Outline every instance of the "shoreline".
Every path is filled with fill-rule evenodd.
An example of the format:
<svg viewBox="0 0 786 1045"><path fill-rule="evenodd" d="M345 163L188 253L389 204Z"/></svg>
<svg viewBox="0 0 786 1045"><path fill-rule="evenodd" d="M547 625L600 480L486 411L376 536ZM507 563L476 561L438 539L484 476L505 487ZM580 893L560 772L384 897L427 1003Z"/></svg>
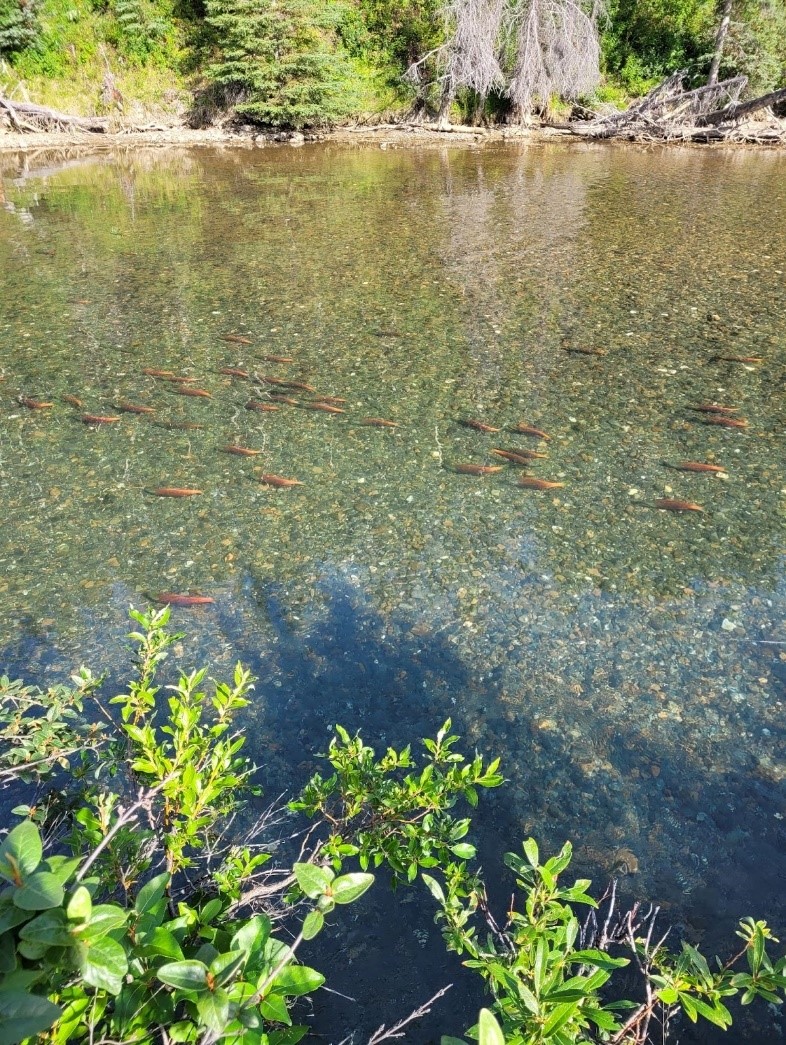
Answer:
<svg viewBox="0 0 786 1045"><path fill-rule="evenodd" d="M247 127L235 130L213 128L193 129L180 125L133 128L103 133L68 131L19 132L0 127L0 155L65 150L81 152L100 152L140 146L151 148L188 147L267 148L277 146L297 147L308 144L375 145L380 148L446 147L451 145L476 146L504 142L525 142L537 144L565 141L597 145L679 146L706 149L752 149L758 151L786 151L786 143L765 141L715 141L701 142L685 140L640 141L624 137L602 138L572 132L568 126L521 126L477 127L452 125L445 128L411 123L345 126L309 132L261 131Z"/></svg>
<svg viewBox="0 0 786 1045"><path fill-rule="evenodd" d="M307 132L229 130L213 128L197 129L179 126L131 129L102 133L70 131L19 132L0 128L0 153L25 152L64 148L97 151L140 145L154 147L193 146L246 148L251 149L285 145L292 147L315 143L366 144L371 143L384 147L407 146L429 144L475 144L511 140L535 140L574 137L568 130L555 128L525 127L504 127L496 128L453 126L444 129L404 123L361 126L346 126Z"/></svg>

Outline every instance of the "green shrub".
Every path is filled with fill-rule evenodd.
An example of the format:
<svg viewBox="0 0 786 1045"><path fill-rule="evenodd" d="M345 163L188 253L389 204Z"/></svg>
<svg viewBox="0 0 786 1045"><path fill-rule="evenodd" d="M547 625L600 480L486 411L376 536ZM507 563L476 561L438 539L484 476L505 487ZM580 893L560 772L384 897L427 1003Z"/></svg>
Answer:
<svg viewBox="0 0 786 1045"><path fill-rule="evenodd" d="M289 809L315 819L296 863L276 866L265 842L265 819L255 827L254 841L226 836L240 809L259 794L235 719L248 703L254 680L239 664L231 681L206 684L206 669L183 674L162 692L157 672L179 636L168 631L169 609L145 614L134 611L135 670L126 691L112 699L119 721L100 702L101 680L83 668L72 683L43 690L0 678L0 783L48 791L46 798L15 807L16 823L0 846L0 1045L32 1045L44 1031L51 1045L109 1040L131 1045L224 1042L228 1045L290 1045L306 1035L308 1027L295 1021L297 998L318 990L325 976L299 962L299 949L321 931L329 915L360 898L375 880L367 868L387 867L395 884L422 881L434 898L446 945L479 974L492 1000L468 1035L483 1045L630 1045L663 1040L677 1013L727 1029L731 1022L727 998L781 1005L786 987L786 957L772 958L767 949L775 940L765 921L743 918L736 931L743 944L731 958L713 964L686 942L674 951L654 924L658 909L617 911L615 888L605 893L600 919L588 879L563 883L572 855L570 844L544 862L533 838L504 858L517 888L504 919L494 918L470 838L471 818L457 815L459 802L475 808L481 790L502 784L497 761L462 755L449 721L418 750L388 748L381 757L359 737L338 726L326 756L331 772L315 775ZM637 1003L629 1000L631 971L638 978ZM443 1037L443 1045L464 1045L460 1038Z"/></svg>

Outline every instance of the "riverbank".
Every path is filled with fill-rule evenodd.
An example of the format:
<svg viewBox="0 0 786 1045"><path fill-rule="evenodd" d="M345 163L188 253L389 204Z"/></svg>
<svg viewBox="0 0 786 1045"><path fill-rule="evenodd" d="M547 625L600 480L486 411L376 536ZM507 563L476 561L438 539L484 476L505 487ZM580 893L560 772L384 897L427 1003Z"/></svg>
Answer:
<svg viewBox="0 0 786 1045"><path fill-rule="evenodd" d="M113 149L137 145L154 146L225 146L255 148L284 144L296 147L308 142L375 143L383 147L457 143L466 144L525 138L549 138L570 136L570 130L544 127L504 127L494 128L453 126L439 130L433 125L392 124L344 127L308 132L264 131L248 128L237 130L222 128L193 129L177 125L135 128L100 134L76 131L29 133L0 129L0 151L32 151L44 148L87 148L91 150Z"/></svg>
<svg viewBox="0 0 786 1045"><path fill-rule="evenodd" d="M501 141L522 140L537 142L564 140L605 142L613 140L584 135L568 127L526 126L472 127L455 125L441 129L434 125L398 124L347 126L302 133L287 131L217 128L193 129L181 125L136 127L102 134L77 131L21 132L0 128L0 153L63 150L80 153L138 147L225 147L253 149L285 144L294 147L315 142L364 145L374 144L383 149L463 145L478 146ZM737 141L697 142L675 140L657 144L669 144L742 148L786 149L784 140L770 140L753 131L747 136L743 124ZM786 138L786 120L776 121L782 133ZM615 139L629 145L629 140ZM759 121L757 128L766 126Z"/></svg>

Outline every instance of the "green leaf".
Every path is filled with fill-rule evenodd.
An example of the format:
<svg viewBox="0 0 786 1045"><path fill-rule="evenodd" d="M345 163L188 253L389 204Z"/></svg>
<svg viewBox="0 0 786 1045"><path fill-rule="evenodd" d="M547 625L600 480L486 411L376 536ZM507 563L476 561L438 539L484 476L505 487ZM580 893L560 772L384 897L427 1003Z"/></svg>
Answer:
<svg viewBox="0 0 786 1045"><path fill-rule="evenodd" d="M247 957L245 953L235 950L223 954L219 954L210 964L209 969L210 974L220 986L225 986L231 981L237 971L245 964Z"/></svg>
<svg viewBox="0 0 786 1045"><path fill-rule="evenodd" d="M0 935L22 923L30 918L29 913L18 908L14 905L11 895L6 895L0 898Z"/></svg>
<svg viewBox="0 0 786 1045"><path fill-rule="evenodd" d="M98 989L102 989L113 995L119 994L122 988L124 978L128 970L128 961L124 950L120 943L109 937L102 937L88 944L82 943L78 950L80 971L86 982Z"/></svg>
<svg viewBox="0 0 786 1045"><path fill-rule="evenodd" d="M324 924L324 916L319 910L312 910L303 921L302 932L304 940L309 940L314 938L321 930Z"/></svg>
<svg viewBox="0 0 786 1045"><path fill-rule="evenodd" d="M50 872L40 871L29 875L25 880L25 884L13 893L13 903L22 910L46 910L60 906L64 898L64 888L56 876Z"/></svg>
<svg viewBox="0 0 786 1045"><path fill-rule="evenodd" d="M196 1004L198 1014L201 1022L205 1027L216 1035L220 1035L224 1030L229 1018L230 1006L229 999L225 991L219 988L214 991L200 994Z"/></svg>
<svg viewBox="0 0 786 1045"><path fill-rule="evenodd" d="M259 951L265 944L270 934L271 928L271 922L268 916L260 914L253 917L232 936L229 949L242 951L249 956Z"/></svg>
<svg viewBox="0 0 786 1045"><path fill-rule="evenodd" d="M478 1045L505 1045L505 1040L503 1032L491 1011L487 1009L482 1009L479 1014L478 1029Z"/></svg>
<svg viewBox="0 0 786 1045"><path fill-rule="evenodd" d="M73 940L64 910L57 908L42 913L23 926L19 932L20 939L34 943L48 946L61 947L71 946Z"/></svg>
<svg viewBox="0 0 786 1045"><path fill-rule="evenodd" d="M274 992L262 1000L260 1008L263 1016L267 1019L276 1022L291 1025L291 1020L284 995Z"/></svg>
<svg viewBox="0 0 786 1045"><path fill-rule="evenodd" d="M267 1045L296 1045L308 1032L310 1027L302 1025L295 1025L289 1028L277 1030L270 1032L267 1037L268 1041Z"/></svg>
<svg viewBox="0 0 786 1045"><path fill-rule="evenodd" d="M547 1036L554 1033L566 1024L579 1009L579 1001L556 1006L548 1018L543 1028L544 1035Z"/></svg>
<svg viewBox="0 0 786 1045"><path fill-rule="evenodd" d="M208 967L201 962L192 959L165 964L156 970L156 976L162 982L173 987L189 991L200 991L206 989Z"/></svg>
<svg viewBox="0 0 786 1045"><path fill-rule="evenodd" d="M66 884L79 867L82 862L78 857L72 858L61 855L55 855L47 858L43 863L41 870L45 870L52 873L64 887Z"/></svg>
<svg viewBox="0 0 786 1045"><path fill-rule="evenodd" d="M333 872L326 868L322 868L308 863L295 863L293 870L298 884L307 897L315 899L326 893L329 889L334 877Z"/></svg>
<svg viewBox="0 0 786 1045"><path fill-rule="evenodd" d="M438 903L443 904L445 903L445 897L444 892L440 884L432 877L426 874L422 874L422 880Z"/></svg>
<svg viewBox="0 0 786 1045"><path fill-rule="evenodd" d="M537 844L533 838L530 838L523 842L523 850L528 861L533 868L537 868L538 866L539 852Z"/></svg>
<svg viewBox="0 0 786 1045"><path fill-rule="evenodd" d="M66 909L66 913L68 920L77 922L89 921L92 910L92 900L90 892L83 884L77 887L69 900Z"/></svg>
<svg viewBox="0 0 786 1045"><path fill-rule="evenodd" d="M330 887L333 899L338 904L348 904L355 901L367 891L374 882L374 875L361 873L350 873L337 878L332 882Z"/></svg>
<svg viewBox="0 0 786 1045"><path fill-rule="evenodd" d="M0 877L19 887L25 880L40 864L43 852L42 840L37 827L32 821L27 820L19 824L8 833L0 847Z"/></svg>
<svg viewBox="0 0 786 1045"><path fill-rule="evenodd" d="M96 940L104 936L114 929L124 926L128 916L127 912L115 904L104 904L93 907L88 925L84 928L79 930L79 938L88 941Z"/></svg>
<svg viewBox="0 0 786 1045"><path fill-rule="evenodd" d="M308 967L300 965L289 965L283 969L274 982L274 988L284 994L291 996L298 996L310 993L319 988L325 981L325 977L317 971Z"/></svg>
<svg viewBox="0 0 786 1045"><path fill-rule="evenodd" d="M146 957L162 957L176 961L183 960L184 956L180 944L174 934L164 927L157 926L144 936L139 945L140 953Z"/></svg>
<svg viewBox="0 0 786 1045"><path fill-rule="evenodd" d="M732 1017L728 1010L720 1002L716 1002L714 1007L712 1007L697 997L693 997L693 1003L697 1011L709 1021L724 1030L732 1024Z"/></svg>
<svg viewBox="0 0 786 1045"><path fill-rule="evenodd" d="M61 1009L46 998L16 990L0 990L0 1045L14 1045L28 1038L33 1038L51 1027L61 1014Z"/></svg>
<svg viewBox="0 0 786 1045"><path fill-rule="evenodd" d="M170 876L167 871L149 880L139 891L134 904L134 908L138 914L142 915L152 911L164 896L169 882Z"/></svg>
<svg viewBox="0 0 786 1045"><path fill-rule="evenodd" d="M217 898L213 898L207 902L200 912L200 920L204 923L209 923L213 921L218 914L220 914L224 906L223 901Z"/></svg>
<svg viewBox="0 0 786 1045"><path fill-rule="evenodd" d="M451 1036L442 1035L440 1039L440 1045L468 1045L463 1039L459 1039Z"/></svg>
<svg viewBox="0 0 786 1045"><path fill-rule="evenodd" d="M451 847L450 846L450 851L460 859L465 860L472 859L476 853L476 847L468 843L460 843Z"/></svg>
<svg viewBox="0 0 786 1045"><path fill-rule="evenodd" d="M570 956L570 963L577 962L583 964L588 964L598 968L610 970L616 968L620 968L628 965L630 960L625 958L614 958L602 951L594 949L586 949L588 950L574 951Z"/></svg>

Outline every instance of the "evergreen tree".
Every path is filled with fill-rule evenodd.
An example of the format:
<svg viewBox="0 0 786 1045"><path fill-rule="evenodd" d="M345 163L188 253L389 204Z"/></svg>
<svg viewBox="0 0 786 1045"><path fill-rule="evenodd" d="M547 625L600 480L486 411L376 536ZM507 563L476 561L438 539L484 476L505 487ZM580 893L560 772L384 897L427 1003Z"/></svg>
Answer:
<svg viewBox="0 0 786 1045"><path fill-rule="evenodd" d="M240 115L262 124L293 127L330 123L347 114L352 108L352 68L336 42L336 27L341 15L339 4L314 0L206 0L206 19L216 35L218 57L207 69L208 78L223 89L226 98Z"/></svg>
<svg viewBox="0 0 786 1045"><path fill-rule="evenodd" d="M30 46L35 43L38 37L37 12L34 0L0 0L0 56L9 55Z"/></svg>

